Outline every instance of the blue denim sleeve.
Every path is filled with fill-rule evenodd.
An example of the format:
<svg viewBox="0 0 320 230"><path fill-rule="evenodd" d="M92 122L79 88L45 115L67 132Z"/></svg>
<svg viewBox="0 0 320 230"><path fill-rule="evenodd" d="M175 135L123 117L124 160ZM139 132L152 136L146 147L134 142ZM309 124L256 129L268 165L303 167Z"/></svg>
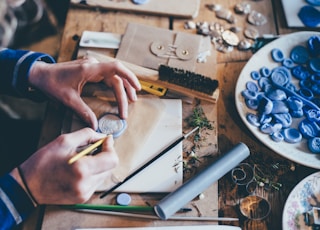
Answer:
<svg viewBox="0 0 320 230"><path fill-rule="evenodd" d="M35 209L32 203L27 194L19 184L8 174L0 177L0 230L7 230L12 229L22 223L32 212Z"/></svg>
<svg viewBox="0 0 320 230"><path fill-rule="evenodd" d="M31 67L35 62L40 60L49 63L55 63L55 60L49 55L43 53L21 50L4 49L0 51L0 69L1 73L0 80L0 93L21 97L29 98L29 99L37 101L43 101L45 98L41 92L37 90L31 90L28 83L28 78Z"/></svg>

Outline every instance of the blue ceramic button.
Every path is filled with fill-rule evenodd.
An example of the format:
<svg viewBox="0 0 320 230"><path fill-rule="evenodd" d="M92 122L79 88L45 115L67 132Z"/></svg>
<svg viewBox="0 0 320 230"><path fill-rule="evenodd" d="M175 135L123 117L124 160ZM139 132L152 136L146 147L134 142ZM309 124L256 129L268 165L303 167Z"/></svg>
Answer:
<svg viewBox="0 0 320 230"><path fill-rule="evenodd" d="M309 88L300 88L299 93L300 95L308 100L311 100L313 97L314 96L312 92Z"/></svg>
<svg viewBox="0 0 320 230"><path fill-rule="evenodd" d="M285 67L280 66L273 69L271 76L271 81L276 85L285 86L286 84L290 82L290 74L289 70Z"/></svg>
<svg viewBox="0 0 320 230"><path fill-rule="evenodd" d="M289 58L285 58L282 62L282 65L290 69L294 67L295 66L294 62L290 59Z"/></svg>
<svg viewBox="0 0 320 230"><path fill-rule="evenodd" d="M293 67L291 71L293 76L297 78L298 79L302 80L307 79L310 75L309 71L308 70L305 66L301 65L296 65L298 66Z"/></svg>
<svg viewBox="0 0 320 230"><path fill-rule="evenodd" d="M320 137L315 137L308 140L308 145L309 149L311 152L319 154L320 152Z"/></svg>
<svg viewBox="0 0 320 230"><path fill-rule="evenodd" d="M283 53L280 49L274 48L273 50L272 48L271 55L272 59L276 62L281 62L283 61L285 57Z"/></svg>
<svg viewBox="0 0 320 230"><path fill-rule="evenodd" d="M257 99L258 94L256 94L258 93L253 91L247 90L243 90L241 93L244 98L247 99Z"/></svg>
<svg viewBox="0 0 320 230"><path fill-rule="evenodd" d="M270 123L272 121L273 117L269 114L263 114L261 115L259 120L260 124Z"/></svg>
<svg viewBox="0 0 320 230"><path fill-rule="evenodd" d="M257 127L261 126L260 125L259 119L258 116L254 115L256 114L248 113L246 117L248 122Z"/></svg>
<svg viewBox="0 0 320 230"><path fill-rule="evenodd" d="M310 52L312 56L317 56L320 52L320 36L315 35L313 36L312 36L308 39L308 43L307 44Z"/></svg>
<svg viewBox="0 0 320 230"><path fill-rule="evenodd" d="M271 136L272 140L276 142L280 142L284 140L284 138L282 134L280 133L282 132L275 132L271 134Z"/></svg>
<svg viewBox="0 0 320 230"><path fill-rule="evenodd" d="M287 99L287 95L286 94L283 90L277 89L267 92L267 94L266 94L268 98L274 101L277 100L282 100L280 101Z"/></svg>
<svg viewBox="0 0 320 230"><path fill-rule="evenodd" d="M254 99L246 99L245 102L248 108L252 109L253 110L257 110L258 108L258 104L259 104L258 100Z"/></svg>
<svg viewBox="0 0 320 230"><path fill-rule="evenodd" d="M262 96L259 103L258 110L260 114L270 114L272 112L273 106L273 102L265 96Z"/></svg>
<svg viewBox="0 0 320 230"><path fill-rule="evenodd" d="M272 85L270 79L270 78L263 77L259 79L258 84L261 89L265 92L268 92L271 87L272 89Z"/></svg>
<svg viewBox="0 0 320 230"><path fill-rule="evenodd" d="M318 136L320 129L316 122L312 122L306 119L303 119L299 124L299 129L303 136L308 139Z"/></svg>
<svg viewBox="0 0 320 230"><path fill-rule="evenodd" d="M250 74L252 79L255 80L259 80L261 77L260 73L257 71L252 71Z"/></svg>
<svg viewBox="0 0 320 230"><path fill-rule="evenodd" d="M271 73L271 70L270 69L266 67L262 67L260 70L261 75L264 77L269 77Z"/></svg>
<svg viewBox="0 0 320 230"><path fill-rule="evenodd" d="M294 96L290 96L287 100L287 103L290 109L294 111L297 110L301 110L303 106L303 104L302 100L298 97Z"/></svg>
<svg viewBox="0 0 320 230"><path fill-rule="evenodd" d="M302 136L300 132L296 129L292 128L288 128L283 130L282 131L282 135L284 136L284 140L289 143L297 143L301 141L302 140Z"/></svg>
<svg viewBox="0 0 320 230"><path fill-rule="evenodd" d="M281 114L273 114L274 117L277 122L282 124L283 127L286 128L290 127L292 123L292 118L290 114L288 113L285 113Z"/></svg>
<svg viewBox="0 0 320 230"><path fill-rule="evenodd" d="M259 87L258 86L255 82L249 81L246 83L246 87L249 91L254 92L258 92L259 91Z"/></svg>
<svg viewBox="0 0 320 230"><path fill-rule="evenodd" d="M286 103L283 101L279 100L275 100L274 102L273 100L273 108L271 113L275 114L276 113L287 113L289 112L289 108L288 108Z"/></svg>
<svg viewBox="0 0 320 230"><path fill-rule="evenodd" d="M309 58L309 53L307 48L299 45L300 46L296 46L291 50L290 54L290 58L292 59L292 61L298 64L304 64L308 62Z"/></svg>
<svg viewBox="0 0 320 230"><path fill-rule="evenodd" d="M312 69L315 73L320 74L320 58L313 58L315 59L311 59L309 62L309 66L311 70Z"/></svg>

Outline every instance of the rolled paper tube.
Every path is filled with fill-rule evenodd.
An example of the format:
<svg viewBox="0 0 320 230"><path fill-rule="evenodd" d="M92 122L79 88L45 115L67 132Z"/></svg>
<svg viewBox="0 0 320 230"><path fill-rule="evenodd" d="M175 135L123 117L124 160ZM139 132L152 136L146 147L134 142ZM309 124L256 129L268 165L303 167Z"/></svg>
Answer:
<svg viewBox="0 0 320 230"><path fill-rule="evenodd" d="M169 218L189 202L218 180L235 167L250 155L250 150L244 143L239 143L225 154L220 157L214 162L208 166L198 174L186 182L181 186L174 191L170 193L161 200L154 208L155 211L159 218L165 220Z"/></svg>

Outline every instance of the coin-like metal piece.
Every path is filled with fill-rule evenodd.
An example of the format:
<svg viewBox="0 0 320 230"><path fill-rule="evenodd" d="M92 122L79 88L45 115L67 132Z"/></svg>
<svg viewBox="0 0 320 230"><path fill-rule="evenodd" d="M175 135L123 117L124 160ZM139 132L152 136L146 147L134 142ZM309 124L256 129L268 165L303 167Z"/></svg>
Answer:
<svg viewBox="0 0 320 230"><path fill-rule="evenodd" d="M230 10L223 8L221 9L217 11L216 10L216 15L217 17L222 19L226 19L231 16L232 12Z"/></svg>
<svg viewBox="0 0 320 230"><path fill-rule="evenodd" d="M259 37L259 31L254 28L250 27L251 28L246 28L244 31L245 38L246 37L254 40Z"/></svg>
<svg viewBox="0 0 320 230"><path fill-rule="evenodd" d="M213 11L217 11L221 9L223 7L221 5L217 4L208 4L206 5L209 10Z"/></svg>
<svg viewBox="0 0 320 230"><path fill-rule="evenodd" d="M241 3L236 4L234 8L235 12L239 14L249 14L251 11L251 6L250 4L245 2L241 2Z"/></svg>
<svg viewBox="0 0 320 230"><path fill-rule="evenodd" d="M239 43L239 37L233 32L229 30L225 30L222 34L222 37L225 42L229 45L233 46L237 46Z"/></svg>
<svg viewBox="0 0 320 230"><path fill-rule="evenodd" d="M196 29L196 23L193 21L188 21L186 22L185 23L184 28L187 29Z"/></svg>
<svg viewBox="0 0 320 230"><path fill-rule="evenodd" d="M238 47L238 49L241 50L246 50L250 49L252 45L251 42L247 39L243 39L239 42Z"/></svg>
<svg viewBox="0 0 320 230"><path fill-rule="evenodd" d="M242 31L242 28L237 26L232 26L234 27L230 27L229 30L235 33L238 33Z"/></svg>
<svg viewBox="0 0 320 230"><path fill-rule="evenodd" d="M253 10L253 11L250 12L247 19L249 23L252 23L250 24L258 26L263 25L267 23L267 19L264 15L259 12Z"/></svg>
<svg viewBox="0 0 320 230"><path fill-rule="evenodd" d="M105 114L99 118L98 123L98 131L105 134L112 134L114 138L118 137L123 133L127 126L127 124L125 120L121 119L118 115L110 113L107 113Z"/></svg>

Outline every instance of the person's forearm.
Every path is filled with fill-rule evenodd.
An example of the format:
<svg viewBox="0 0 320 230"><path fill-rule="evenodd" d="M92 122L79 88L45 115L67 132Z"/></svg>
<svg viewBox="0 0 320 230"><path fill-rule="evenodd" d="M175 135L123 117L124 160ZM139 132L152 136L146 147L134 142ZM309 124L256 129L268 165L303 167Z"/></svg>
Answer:
<svg viewBox="0 0 320 230"><path fill-rule="evenodd" d="M19 176L15 170L11 174L7 174L0 177L0 224L1 222L0 228L1 230L10 229L22 223L31 213L34 210L35 206L30 199L28 195L21 185L22 182L20 181Z"/></svg>
<svg viewBox="0 0 320 230"><path fill-rule="evenodd" d="M34 100L42 100L43 95L36 91L30 90L29 80L28 79L31 68L35 62L40 60L46 62L50 63L54 63L55 61L52 57L46 54L42 53L22 50L2 49L0 52L0 68L1 72L0 83L0 93L8 94L14 96L25 97Z"/></svg>

